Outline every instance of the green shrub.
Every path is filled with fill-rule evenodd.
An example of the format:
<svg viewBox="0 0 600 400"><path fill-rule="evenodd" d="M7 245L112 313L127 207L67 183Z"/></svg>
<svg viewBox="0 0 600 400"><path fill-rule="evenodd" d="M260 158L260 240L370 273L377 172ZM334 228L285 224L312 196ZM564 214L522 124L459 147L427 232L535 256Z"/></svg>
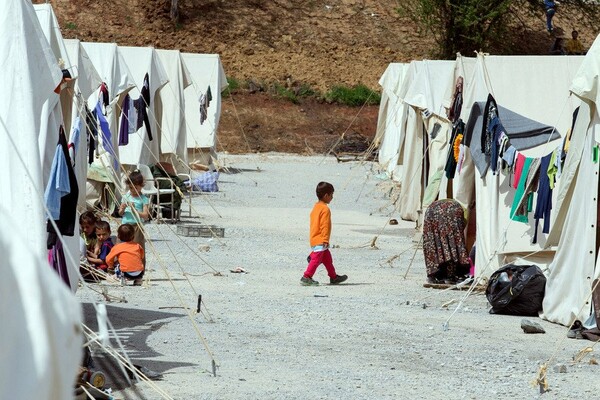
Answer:
<svg viewBox="0 0 600 400"><path fill-rule="evenodd" d="M295 92L292 90L285 87L278 83L274 83L273 88L276 95L290 101L295 104L299 104L299 99Z"/></svg>
<svg viewBox="0 0 600 400"><path fill-rule="evenodd" d="M325 101L332 103L336 103L351 106L362 106L363 104L370 105L379 105L382 96L377 92L370 89L366 86L361 84L352 87L340 86L335 86L328 92L324 96Z"/></svg>
<svg viewBox="0 0 600 400"><path fill-rule="evenodd" d="M69 22L65 24L65 28L71 30L73 30L77 28L77 25L76 24L72 22Z"/></svg>
<svg viewBox="0 0 600 400"><path fill-rule="evenodd" d="M227 77L227 81L228 85L222 92L222 97L226 98L230 96L231 92L233 92L241 88L241 83L236 79L232 77Z"/></svg>

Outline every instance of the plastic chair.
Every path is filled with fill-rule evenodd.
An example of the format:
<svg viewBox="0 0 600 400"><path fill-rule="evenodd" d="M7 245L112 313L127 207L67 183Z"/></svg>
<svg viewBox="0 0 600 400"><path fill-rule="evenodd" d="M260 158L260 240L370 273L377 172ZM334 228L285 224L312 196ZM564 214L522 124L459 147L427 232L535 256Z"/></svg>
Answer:
<svg viewBox="0 0 600 400"><path fill-rule="evenodd" d="M156 211L157 221L164 220L162 213L162 206L168 206L171 212L169 220L173 223L176 221L176 215L174 207L174 197L175 189L171 180L167 178L155 178L147 165L139 164L136 166L144 178L144 186L142 189L142 193L151 197L156 196L157 213ZM159 182L163 180L169 182L170 188L160 189ZM161 203L160 199L161 195L170 195L170 201Z"/></svg>

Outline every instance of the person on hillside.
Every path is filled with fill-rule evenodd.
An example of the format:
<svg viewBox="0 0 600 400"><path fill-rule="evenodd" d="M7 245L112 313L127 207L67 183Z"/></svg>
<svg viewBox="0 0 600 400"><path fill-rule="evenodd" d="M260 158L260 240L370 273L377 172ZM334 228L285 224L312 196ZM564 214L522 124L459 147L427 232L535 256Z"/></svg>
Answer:
<svg viewBox="0 0 600 400"><path fill-rule="evenodd" d="M582 43L579 41L578 36L578 32L577 30L573 30L571 35L571 39L568 40L565 47L566 53L570 55L584 55L586 52L584 47Z"/></svg>
<svg viewBox="0 0 600 400"><path fill-rule="evenodd" d="M427 282L437 284L441 283L450 284L455 284L465 279L470 270L469 254L466 249L465 231L466 223L463 207L453 199L445 199L433 202L427 209L425 213L423 229L423 250L427 273Z"/></svg>
<svg viewBox="0 0 600 400"><path fill-rule="evenodd" d="M111 236L110 224L105 221L97 221L95 232L97 238L97 242L94 251L87 251L87 260L98 269L103 271L107 271L106 257L114 246Z"/></svg>
<svg viewBox="0 0 600 400"><path fill-rule="evenodd" d="M551 48L550 49L549 54L554 55L566 55L567 53L564 46L564 38L562 37L556 37Z"/></svg>
<svg viewBox="0 0 600 400"><path fill-rule="evenodd" d="M552 20L554 16L556 13L557 6L559 5L559 2L552 0L544 0L544 5L546 16L546 20L547 28L548 32L552 33L554 29L553 27Z"/></svg>
<svg viewBox="0 0 600 400"><path fill-rule="evenodd" d="M310 214L310 240L311 252L308 258L308 265L300 281L303 286L314 286L319 285L318 281L312 279L319 265L324 264L332 285L338 284L347 280L347 275L337 275L329 248L331 230L332 226L331 221L331 212L328 205L333 199L334 191L333 185L327 182L319 182L316 188L316 193L318 201L314 206Z"/></svg>
<svg viewBox="0 0 600 400"><path fill-rule="evenodd" d="M132 224L135 228L135 234L134 241L140 244L145 252L145 239L142 225L144 221L149 219L150 214L149 209L149 198L142 193L142 189L144 185L144 178L139 170L135 170L128 175L126 183L129 188L129 192L122 197L122 202L118 210L118 214L122 217L122 224Z"/></svg>
<svg viewBox="0 0 600 400"><path fill-rule="evenodd" d="M115 245L111 250L106 257L106 263L109 268L115 270L116 277L132 280L135 286L141 285L145 270L144 265L145 253L140 244L134 241L136 227L130 224L121 224L118 229L118 237L121 242Z"/></svg>

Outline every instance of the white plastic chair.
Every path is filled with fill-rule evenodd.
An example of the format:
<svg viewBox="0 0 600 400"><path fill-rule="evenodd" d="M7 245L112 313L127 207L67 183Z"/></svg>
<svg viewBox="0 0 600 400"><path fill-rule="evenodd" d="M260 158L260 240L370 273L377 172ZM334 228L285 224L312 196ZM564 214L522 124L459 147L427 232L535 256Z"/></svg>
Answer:
<svg viewBox="0 0 600 400"><path fill-rule="evenodd" d="M160 195L170 195L170 202L162 203L163 206L168 206L171 212L169 218L172 223L176 221L176 218L174 206L174 197L175 189L172 180L165 178L155 178L152 174L150 168L146 165L138 163L137 168L144 178L144 186L142 189L142 193L150 197L156 196L157 211L156 214L158 220L164 219L162 215L162 209L160 199ZM169 182L171 188L160 189L159 182L161 179Z"/></svg>

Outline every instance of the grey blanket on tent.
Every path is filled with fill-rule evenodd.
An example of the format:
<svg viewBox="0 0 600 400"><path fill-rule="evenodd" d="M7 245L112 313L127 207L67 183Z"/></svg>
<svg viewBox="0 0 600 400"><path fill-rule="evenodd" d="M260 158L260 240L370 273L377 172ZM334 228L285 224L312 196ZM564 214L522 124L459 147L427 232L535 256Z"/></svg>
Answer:
<svg viewBox="0 0 600 400"><path fill-rule="evenodd" d="M510 140L510 144L520 151L534 147L556 139L560 138L560 133L552 126L546 125L528 118L501 106L498 106L498 116ZM469 118L465 128L465 144L469 147L472 158L482 178L484 177L489 167L490 159L483 153L481 144L484 121L484 113L486 102L477 102L473 104Z"/></svg>

